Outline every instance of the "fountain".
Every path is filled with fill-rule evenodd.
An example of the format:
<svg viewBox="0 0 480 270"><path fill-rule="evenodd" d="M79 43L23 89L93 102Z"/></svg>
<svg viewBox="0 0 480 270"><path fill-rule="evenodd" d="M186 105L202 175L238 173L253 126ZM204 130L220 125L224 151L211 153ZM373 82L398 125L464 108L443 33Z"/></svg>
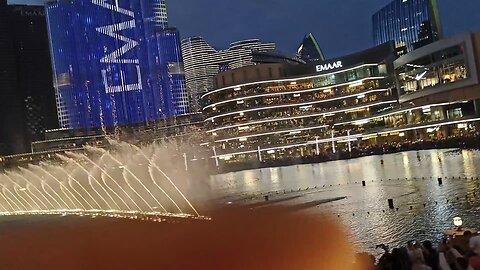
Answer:
<svg viewBox="0 0 480 270"><path fill-rule="evenodd" d="M129 143L109 140L111 146L107 149L87 147L82 152L68 152L57 154L55 160L48 160L22 167L13 168L0 173L0 216L21 215L101 215L117 217L180 217L203 218L174 180L165 171L172 168L162 168L161 158L168 157L171 153L163 143L154 142L140 147Z"/></svg>

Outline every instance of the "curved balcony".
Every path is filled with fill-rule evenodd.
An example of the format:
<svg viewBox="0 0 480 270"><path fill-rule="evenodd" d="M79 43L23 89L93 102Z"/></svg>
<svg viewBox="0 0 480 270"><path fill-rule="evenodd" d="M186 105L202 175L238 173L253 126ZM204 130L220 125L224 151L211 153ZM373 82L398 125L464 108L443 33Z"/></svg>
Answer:
<svg viewBox="0 0 480 270"><path fill-rule="evenodd" d="M407 125L399 127L389 128L379 128L375 130L371 130L366 133L358 133L347 135L324 136L315 138L315 137L305 140L299 140L298 142L254 145L250 145L249 148L241 149L226 149L217 151L215 158L237 155L270 151L275 150L286 149L305 146L313 146L317 144L322 144L335 142L339 143L357 140L363 138L374 137L402 132L432 128L437 128L445 126L469 123L480 121L480 117L462 117L462 118L438 121L427 123L419 123Z"/></svg>
<svg viewBox="0 0 480 270"><path fill-rule="evenodd" d="M355 91L340 95L336 95L331 91L327 93L316 93L312 96L303 97L298 94L293 94L293 96L278 98L278 100L270 100L268 101L262 100L253 104L243 101L237 101L237 104L229 106L214 107L214 110L209 110L209 114L210 118L223 114L232 113L248 110L255 111L266 110L277 107L288 107L305 106L326 103L352 98L358 98L359 96L363 96L381 92L387 92L391 89L385 88L371 88L367 89L364 89L360 91ZM264 104L267 102L271 103L273 104Z"/></svg>
<svg viewBox="0 0 480 270"><path fill-rule="evenodd" d="M261 120L255 121L247 121L232 125L226 125L211 129L206 132L211 133L218 131L227 129L234 128L242 127L250 125L259 124L278 121L282 120L286 120L299 119L313 117L320 117L333 116L334 114L360 110L375 106L395 103L397 99L391 99L386 101L370 102L362 104L358 106L353 106L346 108L341 108L334 110L327 110L319 112L301 115L284 117L284 116L279 117L265 118ZM210 121L213 119L211 117Z"/></svg>
<svg viewBox="0 0 480 270"><path fill-rule="evenodd" d="M203 108L204 111L210 108L217 107L221 105L236 102L242 101L244 102L251 99L271 97L280 96L302 94L327 90L340 87L362 84L366 81L376 80L380 80L386 78L381 76L373 76L349 82L340 84L334 84L329 86L325 86L313 88L303 88L296 90L291 91L287 91L283 90L279 91L268 92L260 94L256 91L252 94L246 95L242 95L238 97L233 98L229 96L223 98L223 100L208 105ZM342 95L347 95L353 93L358 93L369 89L363 89L359 91L352 91ZM265 88L258 87L259 90L263 90Z"/></svg>
<svg viewBox="0 0 480 270"><path fill-rule="evenodd" d="M224 137L219 139L215 139L214 142L218 143L219 142L226 142L234 140L239 140L252 138L273 135L280 135L284 134L291 135L297 134L300 132L319 129L323 129L329 127L328 125L311 125L313 126L305 127L295 127L285 128L273 131L263 132L251 132L247 134L229 134L232 136L228 137Z"/></svg>
<svg viewBox="0 0 480 270"><path fill-rule="evenodd" d="M211 91L201 96L202 100L209 96L215 94L222 92L226 90L232 90L247 86L258 85L272 83L288 83L300 81L305 80L309 80L317 78L326 77L333 75L344 73L354 70L366 67L378 66L378 64L363 64L357 66L329 73L317 75L313 75L295 78L269 80L257 82L247 83L222 88Z"/></svg>
<svg viewBox="0 0 480 270"><path fill-rule="evenodd" d="M218 118L239 114L242 114L267 110L282 108L290 108L308 106L331 102L338 101L345 99L354 98L363 98L367 95L384 92L390 91L390 89L375 89L371 90L367 90L363 92L341 96L336 97L327 99L319 100L304 102L293 102L266 106L262 106L251 108L233 108L233 110L226 112L217 114L213 114L206 118L205 122L208 122Z"/></svg>

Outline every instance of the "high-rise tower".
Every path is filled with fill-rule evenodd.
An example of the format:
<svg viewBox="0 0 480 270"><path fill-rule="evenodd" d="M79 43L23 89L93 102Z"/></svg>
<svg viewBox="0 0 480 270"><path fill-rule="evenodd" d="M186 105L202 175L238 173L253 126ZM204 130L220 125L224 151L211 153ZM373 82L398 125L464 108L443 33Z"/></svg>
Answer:
<svg viewBox="0 0 480 270"><path fill-rule="evenodd" d="M165 0L154 0L153 5L154 19L153 19L157 26L164 29L168 27L168 17L166 4Z"/></svg>
<svg viewBox="0 0 480 270"><path fill-rule="evenodd" d="M220 72L255 64L254 54L260 52L273 52L277 46L273 43L263 43L256 39L245 40L232 43L228 49L218 51L211 46L201 37L192 37L187 39L182 40L182 49L185 66L185 70L186 84L192 112L196 112L200 111L202 107L200 103L201 95L206 93L214 89L214 77Z"/></svg>
<svg viewBox="0 0 480 270"><path fill-rule="evenodd" d="M178 33L168 28L168 19L164 0L59 0L47 3L46 9L48 21L58 110L60 124L62 128L83 129L105 127L139 125L146 124L185 113L183 101L185 97L185 87L178 87L184 83L182 72L181 54Z"/></svg>
<svg viewBox="0 0 480 270"><path fill-rule="evenodd" d="M389 4L373 15L373 33L375 46L390 41L394 40L399 54L404 54L414 49L439 40L442 36L437 0L393 0Z"/></svg>

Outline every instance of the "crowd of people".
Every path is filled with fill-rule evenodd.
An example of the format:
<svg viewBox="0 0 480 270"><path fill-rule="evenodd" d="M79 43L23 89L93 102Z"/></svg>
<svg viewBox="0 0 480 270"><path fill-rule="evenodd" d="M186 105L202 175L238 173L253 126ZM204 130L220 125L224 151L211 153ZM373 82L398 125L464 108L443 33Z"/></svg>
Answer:
<svg viewBox="0 0 480 270"><path fill-rule="evenodd" d="M480 236L474 235L467 230L463 236L451 237L446 237L439 243L436 249L429 240L421 242L415 241L409 241L405 247L395 248L390 251L388 247L384 245L380 245L377 247L386 250L377 262L375 256L364 253L360 253L357 257L357 263L367 266L367 270L480 270Z"/></svg>

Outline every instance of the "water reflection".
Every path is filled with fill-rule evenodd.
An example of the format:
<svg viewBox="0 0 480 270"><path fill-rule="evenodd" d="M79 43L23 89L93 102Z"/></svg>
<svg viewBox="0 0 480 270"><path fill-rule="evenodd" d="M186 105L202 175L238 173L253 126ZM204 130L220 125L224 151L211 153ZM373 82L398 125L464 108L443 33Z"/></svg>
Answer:
<svg viewBox="0 0 480 270"><path fill-rule="evenodd" d="M375 244L384 243L394 246L404 243L411 239L426 240L437 240L445 230L452 226L452 218L459 215L464 217L467 226L480 227L480 220L475 218L480 212L480 204L478 198L480 194L478 177L480 173L480 152L461 150L426 150L360 158L344 161L337 161L311 165L304 165L248 171L212 176L210 182L219 198L227 196L240 198L245 195L272 191L295 190L318 186L318 190L302 191L302 197L283 203L290 204L299 204L312 201L346 196L346 199L324 204L305 210L313 214L328 210L339 217L350 230L354 241L360 249L374 250ZM394 199L396 209L390 211L387 204L387 199ZM443 177L443 185L438 185L437 177ZM362 187L361 181L366 181L366 187ZM475 192L477 199L472 196Z"/></svg>

